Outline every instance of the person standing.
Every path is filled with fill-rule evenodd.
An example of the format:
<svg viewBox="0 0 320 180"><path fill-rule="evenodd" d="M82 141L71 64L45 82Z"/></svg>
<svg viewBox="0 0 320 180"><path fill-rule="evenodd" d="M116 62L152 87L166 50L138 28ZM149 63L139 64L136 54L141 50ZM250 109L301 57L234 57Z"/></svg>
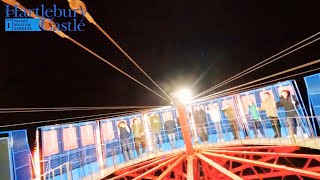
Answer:
<svg viewBox="0 0 320 180"><path fill-rule="evenodd" d="M152 136L154 148L159 150L162 151L162 137L161 133L162 129L162 126L159 115L151 114L149 118L149 120ZM157 140L159 140L159 148L157 145Z"/></svg>
<svg viewBox="0 0 320 180"><path fill-rule="evenodd" d="M297 119L295 118L299 117L298 112L297 114L296 108L299 104L295 97L291 97L290 91L286 90L282 90L280 100L276 103L276 107L283 107L285 111L286 116L289 127L289 131L291 135L296 136L297 134ZM305 128L304 127L302 124L301 120L299 123L299 124L302 129L305 136L307 137Z"/></svg>
<svg viewBox="0 0 320 180"><path fill-rule="evenodd" d="M132 155L130 143L131 132L125 121L121 121L118 125L120 140L121 146L123 153L123 154L125 161L132 160Z"/></svg>
<svg viewBox="0 0 320 180"><path fill-rule="evenodd" d="M262 136L265 137L266 137L265 134L262 123L261 124L259 113L257 107L253 102L254 101L250 100L248 102L248 112L247 114L252 121L253 119L254 128L255 126L254 133L256 139L258 136L258 130L259 130Z"/></svg>
<svg viewBox="0 0 320 180"><path fill-rule="evenodd" d="M223 111L225 115L228 120L231 127L231 130L234 137L234 140L238 139L239 130L238 125L238 124L235 113L234 114L234 109L228 104L227 104L222 108L222 112Z"/></svg>
<svg viewBox="0 0 320 180"><path fill-rule="evenodd" d="M196 126L196 130L201 141L202 142L206 143L208 140L208 136L206 127L207 123L207 120L206 113L201 107L197 106L195 106L194 109L194 121Z"/></svg>
<svg viewBox="0 0 320 180"><path fill-rule="evenodd" d="M133 132L134 137L135 149L137 153L138 156L140 156L140 143L142 147L142 155L145 152L146 148L146 140L144 132L144 129L142 123L140 123L137 119L133 119L133 123L131 127L131 128Z"/></svg>
<svg viewBox="0 0 320 180"><path fill-rule="evenodd" d="M281 129L279 120L278 115L277 109L276 108L276 104L274 100L275 99L272 99L270 94L269 92L265 92L263 95L264 99L262 102L261 106L258 110L267 112L266 113L266 117L267 115L268 119L270 119L272 123L272 127L275 133L274 139L282 136L281 133Z"/></svg>
<svg viewBox="0 0 320 180"><path fill-rule="evenodd" d="M175 149L176 148L175 141L175 136L176 126L176 122L172 119L167 120L164 124L164 127L169 138L169 141L172 149Z"/></svg>
<svg viewBox="0 0 320 180"><path fill-rule="evenodd" d="M209 106L207 107L208 111L209 114L212 121L213 121L216 132L218 138L218 142L223 141L222 131L221 124L221 115L220 110L218 104L213 104L211 109Z"/></svg>

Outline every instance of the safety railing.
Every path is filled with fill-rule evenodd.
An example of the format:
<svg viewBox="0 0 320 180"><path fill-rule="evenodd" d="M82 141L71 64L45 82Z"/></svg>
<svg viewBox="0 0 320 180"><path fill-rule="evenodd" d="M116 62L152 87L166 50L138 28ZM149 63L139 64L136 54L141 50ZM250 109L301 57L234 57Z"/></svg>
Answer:
<svg viewBox="0 0 320 180"><path fill-rule="evenodd" d="M294 145L320 148L320 141L317 130L315 127L316 120L320 117L306 116L308 117L300 117L278 118L271 119L267 118L261 118L258 120L245 122L238 118L236 123L229 123L236 121L225 122L227 121L201 124L190 124L187 128L189 127L193 145L198 148L205 148L214 146L237 145L243 144L252 145ZM41 179L60 179L62 180L70 178L75 179L88 179L93 180L103 178L122 168L153 158L168 154L184 152L185 146L180 129L181 127L177 127L174 132L169 134L164 129L162 132L153 134L149 137L138 141L132 137L124 141L119 140L112 144L101 144L102 153L102 157L96 154L75 159L60 166L41 175Z"/></svg>
<svg viewBox="0 0 320 180"><path fill-rule="evenodd" d="M218 124L205 126L211 134L209 132L209 142L209 146L216 145L241 144L254 144L265 145L269 144L280 145L295 145L308 147L315 148L320 148L320 138L318 138L319 131L318 133L315 123L318 123L313 119L319 119L319 117L311 116L307 116L303 117L294 117L274 119L269 119L259 120L252 122L242 123L242 125L231 123L226 125ZM199 141L201 145L205 147L208 146L208 143L203 143ZM219 125L221 127L215 127Z"/></svg>
<svg viewBox="0 0 320 180"><path fill-rule="evenodd" d="M39 177L34 178L34 180L68 180L72 179L72 174L70 170L70 166L69 162L67 162L51 170L44 173Z"/></svg>

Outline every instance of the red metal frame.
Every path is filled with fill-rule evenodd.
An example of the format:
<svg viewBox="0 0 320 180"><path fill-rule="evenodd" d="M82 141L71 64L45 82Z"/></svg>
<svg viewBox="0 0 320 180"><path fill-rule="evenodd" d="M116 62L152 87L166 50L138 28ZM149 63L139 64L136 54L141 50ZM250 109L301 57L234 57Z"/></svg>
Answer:
<svg viewBox="0 0 320 180"><path fill-rule="evenodd" d="M179 104L177 107L177 112L178 110L180 124L182 133L186 148L186 151L187 155L192 155L194 154L194 150L192 145L190 129L189 130L189 125L188 123L186 113L187 115L186 106L182 104Z"/></svg>
<svg viewBox="0 0 320 180"><path fill-rule="evenodd" d="M319 174L320 168L319 155L308 155L308 157L303 157L300 155L295 154L287 155L289 154L271 153L264 153L266 154L261 153L260 157L265 157L253 160L252 154L255 154L256 157L260 155L257 153L252 153L249 157L247 152L234 152L233 156L223 154L208 152L202 152L203 155L209 157L215 161L223 160L227 160L227 163L224 164L227 169L231 172L238 174L245 179L260 179L269 177L281 177L283 178L287 176L293 175L298 177L302 177L302 176L311 178L320 179L320 172ZM300 158L307 159L305 165L301 168L291 167L288 165L292 162L288 161L287 160L287 164L283 164L283 161L280 166L277 164L280 157L288 157L302 159ZM314 160L318 162L316 167L309 167L312 160ZM235 162L240 164L240 166L234 167L232 165L226 166L227 164L231 164ZM274 160L273 163L263 162L267 160L265 159ZM253 172L244 174L244 170L250 170ZM239 154L247 158L240 158L234 156L239 156ZM259 168L263 172L257 172ZM223 153L227 153L224 150Z"/></svg>

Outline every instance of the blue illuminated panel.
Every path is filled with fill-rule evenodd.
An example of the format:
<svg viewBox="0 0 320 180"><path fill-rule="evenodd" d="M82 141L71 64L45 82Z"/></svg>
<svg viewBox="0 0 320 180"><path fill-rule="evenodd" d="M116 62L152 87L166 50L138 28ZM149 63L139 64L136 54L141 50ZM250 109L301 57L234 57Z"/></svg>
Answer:
<svg viewBox="0 0 320 180"><path fill-rule="evenodd" d="M12 159L12 165L11 169L13 176L15 180L31 180L32 178L32 165L31 160L32 156L30 150L27 137L27 131L25 130L14 130L16 131L12 131L0 132L0 134L7 134L10 146L10 155Z"/></svg>

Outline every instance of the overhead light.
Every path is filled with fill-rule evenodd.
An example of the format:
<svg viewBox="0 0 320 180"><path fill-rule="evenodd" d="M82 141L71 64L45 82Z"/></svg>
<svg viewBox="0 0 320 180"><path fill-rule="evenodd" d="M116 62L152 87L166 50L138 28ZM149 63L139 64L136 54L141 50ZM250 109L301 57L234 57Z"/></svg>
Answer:
<svg viewBox="0 0 320 180"><path fill-rule="evenodd" d="M192 94L190 89L184 89L180 90L175 93L175 97L179 100L180 103L186 104L191 100Z"/></svg>

